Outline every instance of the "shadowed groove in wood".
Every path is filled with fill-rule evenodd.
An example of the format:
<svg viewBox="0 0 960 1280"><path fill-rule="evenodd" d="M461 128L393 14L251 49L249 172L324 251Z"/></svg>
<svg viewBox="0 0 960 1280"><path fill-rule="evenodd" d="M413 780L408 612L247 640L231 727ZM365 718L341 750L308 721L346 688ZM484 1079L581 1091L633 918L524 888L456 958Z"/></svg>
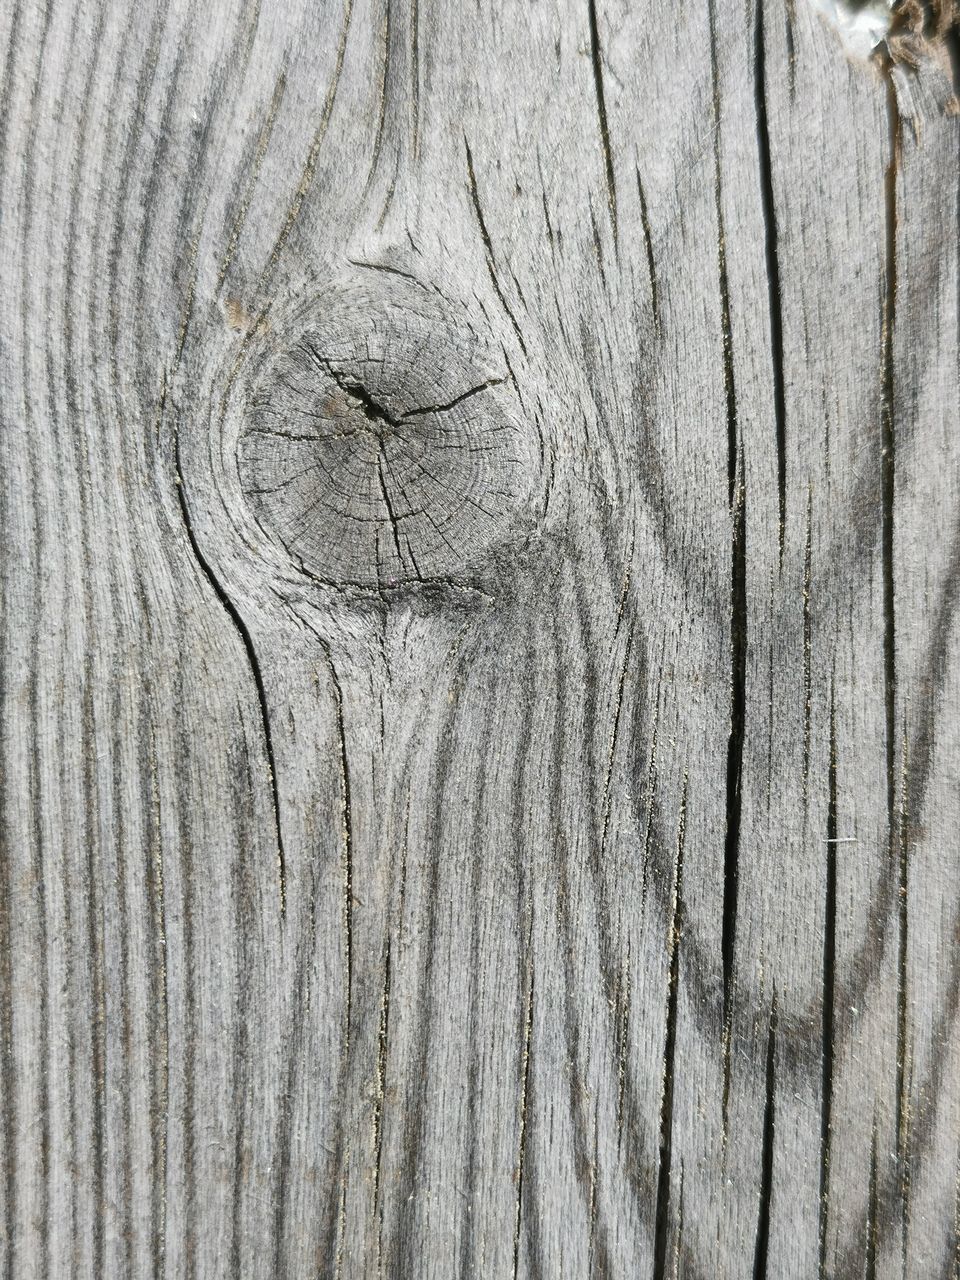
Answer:
<svg viewBox="0 0 960 1280"><path fill-rule="evenodd" d="M236 607L225 592L200 548L192 526L181 466L179 447L179 437L175 437L174 451L176 471L176 488L185 531L198 567L213 589L216 597L229 617L241 640L255 684L259 703L273 804L277 853L277 864L281 915L285 914L286 898L286 874L277 773L273 747L270 716L262 673L250 631Z"/></svg>

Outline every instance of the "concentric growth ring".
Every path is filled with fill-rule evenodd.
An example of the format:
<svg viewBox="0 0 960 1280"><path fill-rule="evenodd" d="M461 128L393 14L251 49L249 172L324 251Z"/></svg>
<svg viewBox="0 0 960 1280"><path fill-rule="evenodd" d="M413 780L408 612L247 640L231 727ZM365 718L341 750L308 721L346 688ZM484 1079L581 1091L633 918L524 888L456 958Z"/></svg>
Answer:
<svg viewBox="0 0 960 1280"><path fill-rule="evenodd" d="M472 329L457 332L434 305L403 306L354 292L337 295L266 367L250 398L239 441L240 482L263 527L278 539L308 572L330 581L383 588L464 576L502 539L530 494L533 465L529 443L506 372L483 349Z"/></svg>

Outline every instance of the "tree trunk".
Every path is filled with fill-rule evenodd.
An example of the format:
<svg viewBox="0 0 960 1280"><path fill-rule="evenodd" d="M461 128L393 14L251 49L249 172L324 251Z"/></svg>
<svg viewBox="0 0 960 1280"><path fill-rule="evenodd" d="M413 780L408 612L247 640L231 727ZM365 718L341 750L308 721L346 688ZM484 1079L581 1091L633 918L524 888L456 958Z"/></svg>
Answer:
<svg viewBox="0 0 960 1280"><path fill-rule="evenodd" d="M622 1L262 0L26 0L4 8L0 151L3 854L0 860L0 1266L8 1277L430 1277L943 1278L960 1276L960 760L958 198L957 36L948 10L898 14L872 57L808 0L631 7Z"/></svg>

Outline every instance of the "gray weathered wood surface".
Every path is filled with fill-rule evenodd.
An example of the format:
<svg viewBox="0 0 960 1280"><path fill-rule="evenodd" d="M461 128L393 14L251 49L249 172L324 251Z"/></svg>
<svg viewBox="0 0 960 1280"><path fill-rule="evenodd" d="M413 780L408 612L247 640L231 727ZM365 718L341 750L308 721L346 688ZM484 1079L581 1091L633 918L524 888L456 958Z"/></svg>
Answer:
<svg viewBox="0 0 960 1280"><path fill-rule="evenodd" d="M638 6L622 0L290 0L13 0L2 8L0 323L3 848L0 863L0 1257L4 1277L36 1277L951 1277L960 1275L960 826L958 141L947 36L909 64L853 59L809 0Z"/></svg>

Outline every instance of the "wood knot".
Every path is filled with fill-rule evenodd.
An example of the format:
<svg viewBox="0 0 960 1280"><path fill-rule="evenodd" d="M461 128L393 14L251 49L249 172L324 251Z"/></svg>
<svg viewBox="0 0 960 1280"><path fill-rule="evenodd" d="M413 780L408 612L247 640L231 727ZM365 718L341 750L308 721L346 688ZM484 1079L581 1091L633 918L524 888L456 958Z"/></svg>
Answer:
<svg viewBox="0 0 960 1280"><path fill-rule="evenodd" d="M533 452L503 356L498 364L473 327L425 290L423 299L342 290L302 314L286 345L263 365L247 405L238 443L241 485L259 521L310 574L330 582L380 588L464 578L505 541L529 502L535 470Z"/></svg>

